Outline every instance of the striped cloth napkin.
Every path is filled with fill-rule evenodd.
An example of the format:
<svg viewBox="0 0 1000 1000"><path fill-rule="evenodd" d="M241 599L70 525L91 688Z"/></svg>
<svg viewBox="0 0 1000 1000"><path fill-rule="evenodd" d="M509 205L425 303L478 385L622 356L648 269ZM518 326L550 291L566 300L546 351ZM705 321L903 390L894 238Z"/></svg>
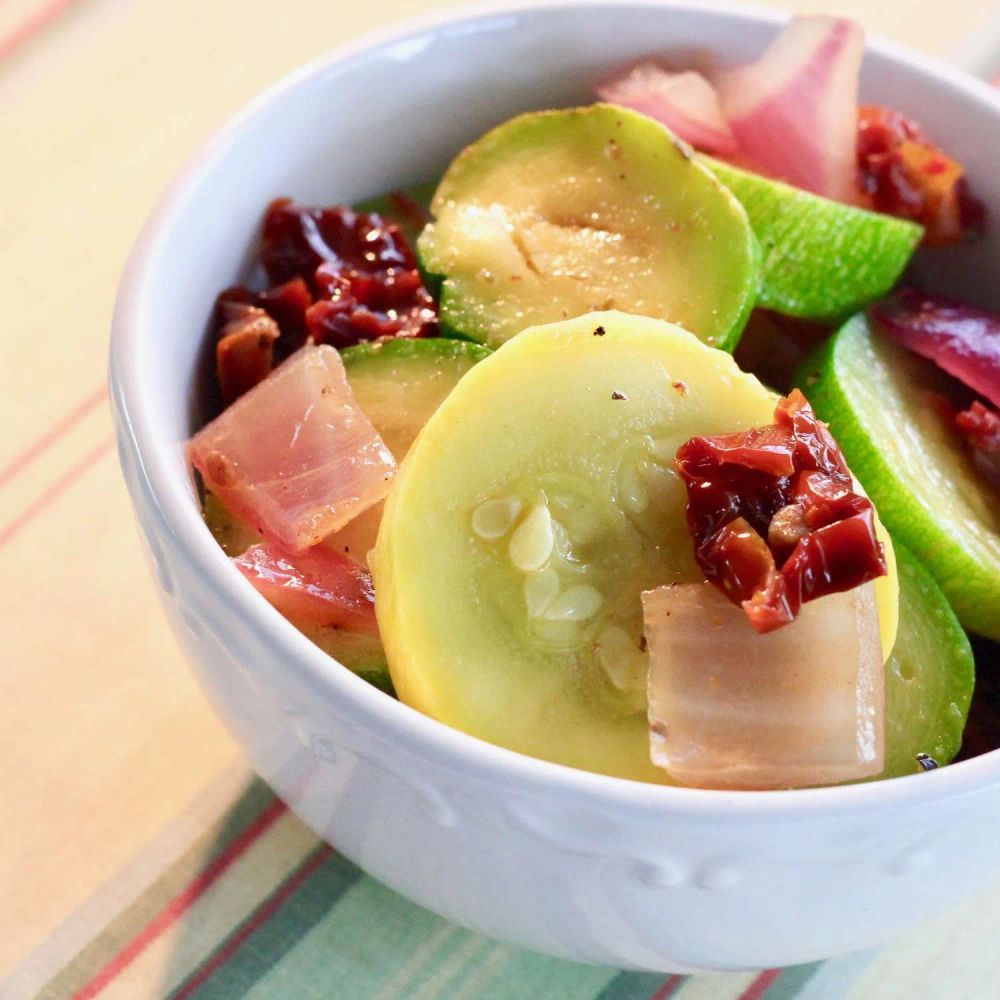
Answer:
<svg viewBox="0 0 1000 1000"><path fill-rule="evenodd" d="M864 957L742 975L670 976L586 966L508 947L457 927L408 902L363 873L306 830L262 782L254 780L227 813L218 820L87 943L40 991L38 998L163 996L175 1000L230 1000L234 998L453 998L461 1000L559 998L578 1000L664 1000L668 997L755 1000L813 996L842 996L871 960Z"/></svg>
<svg viewBox="0 0 1000 1000"><path fill-rule="evenodd" d="M446 0L368 0L363 4L284 0L280 7L235 0L0 0L0 272L3 276L0 389L0 600L4 639L0 657L0 998L256 998L615 1000L779 1000L989 1000L1000 995L1000 894L993 888L961 909L874 952L783 970L686 978L582 966L507 947L449 924L393 894L318 841L249 770L183 666L148 582L117 469L104 388L108 317L127 249L161 189L197 141L269 82L343 40ZM950 54L969 34L975 35L974 63L987 71L994 52L995 0L952 0L945 6L906 0L849 0L825 5L919 48ZM784 0L778 5L797 12L815 8L814 0Z"/></svg>
<svg viewBox="0 0 1000 1000"><path fill-rule="evenodd" d="M1000 925L1000 900L995 890L960 912L883 949L785 969L684 977L586 966L509 947L457 927L408 902L366 875L313 835L261 781L238 776L207 796L213 802L233 796L234 781L243 786L230 807L189 844L177 828L158 838L63 929L86 931L75 952L29 993L22 990L58 950L58 935L34 957L38 967L0 987L0 997L34 996L39 1000L168 998L172 1000L445 1000L841 1000L989 1000L1000 995L1000 968L992 942ZM196 803L192 812L205 814L204 803Z"/></svg>

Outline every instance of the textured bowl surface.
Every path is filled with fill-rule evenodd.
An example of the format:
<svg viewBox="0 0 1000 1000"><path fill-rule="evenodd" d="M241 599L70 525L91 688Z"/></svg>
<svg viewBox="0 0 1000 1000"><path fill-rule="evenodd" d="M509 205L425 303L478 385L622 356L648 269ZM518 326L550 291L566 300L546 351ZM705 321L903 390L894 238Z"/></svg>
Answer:
<svg viewBox="0 0 1000 1000"><path fill-rule="evenodd" d="M121 461L166 611L204 690L257 769L312 827L375 877L439 914L508 941L577 960L662 971L753 968L807 961L869 945L921 920L983 885L1000 865L994 833L1000 819L1000 754L892 782L799 792L728 793L647 786L578 772L512 754L448 729L387 698L325 657L260 599L232 568L201 522L181 446L196 424L207 320L217 291L237 279L248 264L264 204L279 193L318 203L348 201L438 174L462 145L517 111L589 100L594 83L638 58L654 55L726 63L752 56L770 39L781 19L763 12L685 4L561 3L458 14L364 41L300 71L260 97L193 157L143 231L123 279L115 315L111 367ZM968 165L973 186L1000 219L1000 191L992 178L1000 101L985 85L884 42L873 41L863 71L863 96L910 111ZM987 304L999 287L987 277L1000 255L996 226L990 240L934 261L934 283Z"/></svg>

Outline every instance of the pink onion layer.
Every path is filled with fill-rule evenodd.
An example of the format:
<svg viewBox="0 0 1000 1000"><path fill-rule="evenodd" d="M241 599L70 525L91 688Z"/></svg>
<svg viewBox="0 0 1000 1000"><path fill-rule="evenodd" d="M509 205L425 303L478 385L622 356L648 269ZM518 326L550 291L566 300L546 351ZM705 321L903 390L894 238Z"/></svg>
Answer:
<svg viewBox="0 0 1000 1000"><path fill-rule="evenodd" d="M633 109L664 124L676 135L700 150L731 158L737 151L736 139L722 112L714 86L703 76L695 71L670 72L650 62L637 64L627 75L598 86L597 93L602 100Z"/></svg>
<svg viewBox="0 0 1000 1000"><path fill-rule="evenodd" d="M369 420L355 402L338 352L330 346L306 347L299 351L194 436L188 444L188 457L204 478L207 487L235 515L293 552L312 546L385 497L395 471L395 461Z"/></svg>
<svg viewBox="0 0 1000 1000"><path fill-rule="evenodd" d="M758 60L720 74L715 82L721 106L738 144L741 162L747 167L815 193L845 202L857 202L860 196L856 180L856 157L858 110L858 79L865 42L861 28L849 19L819 16L793 18Z"/></svg>
<svg viewBox="0 0 1000 1000"><path fill-rule="evenodd" d="M311 626L328 627L370 633L377 633L371 573L351 558L324 546L317 546L300 553L291 553L272 542L264 542L253 546L233 561L237 568L276 609L298 627L304 629Z"/></svg>

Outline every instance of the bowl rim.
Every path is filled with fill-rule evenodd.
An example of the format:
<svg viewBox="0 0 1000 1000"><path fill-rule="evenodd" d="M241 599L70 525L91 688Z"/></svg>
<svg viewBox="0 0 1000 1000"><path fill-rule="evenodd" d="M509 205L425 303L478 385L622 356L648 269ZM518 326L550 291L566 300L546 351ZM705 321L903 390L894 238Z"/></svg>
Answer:
<svg viewBox="0 0 1000 1000"><path fill-rule="evenodd" d="M625 7L653 12L686 11L733 22L779 24L789 15L758 6L699 0L499 0L420 15L365 35L333 49L279 79L238 111L195 149L164 192L140 232L127 261L116 298L110 349L110 382L120 450L131 448L148 501L169 533L173 548L251 628L282 654L281 670L290 670L315 697L350 704L354 720L378 733L378 738L451 774L554 800L585 798L589 805L642 818L678 813L713 821L736 814L761 823L828 814L864 814L887 807L917 806L981 792L1000 784L1000 750L925 773L853 785L769 791L727 791L659 785L583 771L502 748L455 729L385 695L337 663L293 627L244 580L208 532L192 500L189 482L176 475L177 445L157 422L141 389L145 383L136 346L142 336L145 299L156 272L157 257L174 215L183 211L186 200L239 140L242 131L265 109L316 83L332 68L366 58L371 52L451 28L562 9L572 11ZM875 35L868 35L867 48L958 91L964 100L986 103L1000 120L1000 92L941 61Z"/></svg>

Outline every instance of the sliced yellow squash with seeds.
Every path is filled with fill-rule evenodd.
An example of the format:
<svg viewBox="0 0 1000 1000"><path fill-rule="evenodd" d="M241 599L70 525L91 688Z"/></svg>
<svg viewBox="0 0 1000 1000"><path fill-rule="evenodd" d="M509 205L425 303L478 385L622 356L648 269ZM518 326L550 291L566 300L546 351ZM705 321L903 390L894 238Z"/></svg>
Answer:
<svg viewBox="0 0 1000 1000"><path fill-rule="evenodd" d="M669 780L649 759L641 591L667 582L700 580L685 519L686 491L671 467L677 448L690 437L742 430L771 422L776 397L726 355L669 322L605 311L524 331L468 372L428 422L403 463L386 507L372 561L379 623L395 688L401 700L459 730L526 754L592 771L653 782ZM895 573L877 582L884 639L891 648L897 602Z"/></svg>

